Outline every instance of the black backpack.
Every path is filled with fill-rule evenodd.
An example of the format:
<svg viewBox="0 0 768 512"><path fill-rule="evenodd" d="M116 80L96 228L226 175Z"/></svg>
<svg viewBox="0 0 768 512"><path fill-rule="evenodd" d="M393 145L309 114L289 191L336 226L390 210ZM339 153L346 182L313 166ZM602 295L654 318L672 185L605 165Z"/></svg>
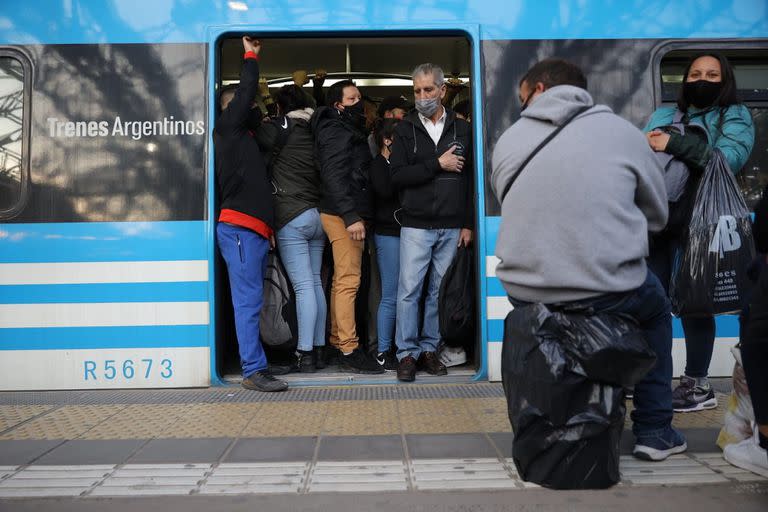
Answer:
<svg viewBox="0 0 768 512"><path fill-rule="evenodd" d="M441 282L438 301L439 324L441 339L447 346L467 348L473 346L475 335L475 281L472 249L462 246L457 249L456 254Z"/></svg>
<svg viewBox="0 0 768 512"><path fill-rule="evenodd" d="M263 302L260 314L260 330L261 338L264 344L273 347L288 350L294 350L297 345L298 337L298 325L295 293L277 251L273 251L269 257L263 288Z"/></svg>

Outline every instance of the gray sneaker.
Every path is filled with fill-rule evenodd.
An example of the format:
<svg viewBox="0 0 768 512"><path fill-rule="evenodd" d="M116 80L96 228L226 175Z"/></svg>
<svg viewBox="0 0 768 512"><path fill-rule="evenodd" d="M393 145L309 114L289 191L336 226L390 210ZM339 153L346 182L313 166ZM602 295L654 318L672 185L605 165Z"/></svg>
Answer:
<svg viewBox="0 0 768 512"><path fill-rule="evenodd" d="M265 392L277 392L286 390L288 387L288 383L284 381L277 379L269 372L265 370L261 370L254 373L243 379L242 386L247 389Z"/></svg>
<svg viewBox="0 0 768 512"><path fill-rule="evenodd" d="M672 405L675 412L693 412L716 408L717 406L717 400L710 384L705 387L696 385L696 380L691 377L683 375L680 379L680 384L673 390Z"/></svg>

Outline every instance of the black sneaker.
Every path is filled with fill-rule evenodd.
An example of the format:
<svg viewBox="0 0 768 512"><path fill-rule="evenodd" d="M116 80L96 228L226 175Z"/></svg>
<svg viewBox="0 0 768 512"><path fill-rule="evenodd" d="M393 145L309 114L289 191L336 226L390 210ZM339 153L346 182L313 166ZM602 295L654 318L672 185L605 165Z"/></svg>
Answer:
<svg viewBox="0 0 768 512"><path fill-rule="evenodd" d="M672 401L673 410L676 412L693 412L717 408L717 400L710 384L705 387L696 385L696 380L691 377L683 375L680 379L680 384L673 390Z"/></svg>
<svg viewBox="0 0 768 512"><path fill-rule="evenodd" d="M263 370L254 373L243 379L242 386L247 389L265 392L274 392L283 391L288 388L287 382L276 379L270 372Z"/></svg>
<svg viewBox="0 0 768 512"><path fill-rule="evenodd" d="M315 362L315 369L324 369L326 366L326 353L325 346L314 346Z"/></svg>
<svg viewBox="0 0 768 512"><path fill-rule="evenodd" d="M304 351L296 350L297 363L296 364L298 372L303 373L314 373L316 370L316 365L313 351Z"/></svg>
<svg viewBox="0 0 768 512"><path fill-rule="evenodd" d="M384 373L384 368L380 366L376 360L366 355L360 347L359 347L348 355L341 355L341 369L355 373L368 374L377 374Z"/></svg>
<svg viewBox="0 0 768 512"><path fill-rule="evenodd" d="M409 355L400 360L397 371L397 379L401 381L408 382L412 382L415 380L416 370L416 360L411 356Z"/></svg>
<svg viewBox="0 0 768 512"><path fill-rule="evenodd" d="M395 354L394 350L390 350L386 352L379 352L376 357L377 363L387 371L396 371L398 367L399 363Z"/></svg>
<svg viewBox="0 0 768 512"><path fill-rule="evenodd" d="M288 363L284 362L282 363L268 364L268 372L272 375L285 375L299 370L296 364L292 362Z"/></svg>

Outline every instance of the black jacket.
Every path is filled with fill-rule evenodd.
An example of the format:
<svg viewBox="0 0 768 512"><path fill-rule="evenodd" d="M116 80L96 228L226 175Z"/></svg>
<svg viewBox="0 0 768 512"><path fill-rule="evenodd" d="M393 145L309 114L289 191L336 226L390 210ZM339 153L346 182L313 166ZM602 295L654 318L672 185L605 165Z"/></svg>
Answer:
<svg viewBox="0 0 768 512"><path fill-rule="evenodd" d="M334 108L320 106L315 113L311 122L312 130L315 135L316 153L320 167L320 172L322 183L322 197L320 203L320 212L341 216L346 226L361 220L367 220L372 217L369 178L369 171L371 156L367 142L367 134L353 125L344 115Z"/></svg>
<svg viewBox="0 0 768 512"><path fill-rule="evenodd" d="M314 141L309 122L302 119L282 117L261 125L256 132L256 138L263 151L272 158L271 168L272 192L274 196L275 229L279 229L305 211L318 206L320 195L320 177L314 161Z"/></svg>
<svg viewBox="0 0 768 512"><path fill-rule="evenodd" d="M373 160L370 171L370 179L374 197L374 231L376 234L389 236L399 236L400 232L400 226L395 218L396 212L400 207L397 189L393 187L391 182L390 163L379 153Z"/></svg>
<svg viewBox="0 0 768 512"><path fill-rule="evenodd" d="M402 208L398 216L402 226L426 229L459 228L473 229L473 172L472 137L469 123L457 118L453 111L447 109L444 129L437 145L433 141L424 127L415 110L397 125L390 158L392 182L398 189ZM438 158L456 142L460 143L464 149L465 164L461 173L443 171L439 164Z"/></svg>
<svg viewBox="0 0 768 512"><path fill-rule="evenodd" d="M768 185L763 192L762 198L754 208L755 220L753 226L753 230L756 249L759 253L768 254Z"/></svg>
<svg viewBox="0 0 768 512"><path fill-rule="evenodd" d="M265 165L258 144L249 131L258 126L260 113L250 108L258 92L259 66L256 59L245 59L242 67L240 84L227 108L221 113L216 121L213 135L216 161L217 182L221 209L230 209L258 219L273 229L273 204L271 190Z"/></svg>

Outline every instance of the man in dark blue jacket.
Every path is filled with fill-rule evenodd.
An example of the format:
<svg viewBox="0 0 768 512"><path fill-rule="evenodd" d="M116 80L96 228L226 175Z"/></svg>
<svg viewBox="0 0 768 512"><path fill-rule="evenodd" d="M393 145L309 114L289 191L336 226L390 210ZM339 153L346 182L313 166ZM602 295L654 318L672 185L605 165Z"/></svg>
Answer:
<svg viewBox="0 0 768 512"><path fill-rule="evenodd" d="M260 340L259 317L262 305L263 283L269 249L274 245L272 196L265 165L257 143L251 133L251 128L259 125L260 111L252 108L258 91L259 72L258 59L261 47L260 41L243 36L244 60L240 83L235 91L225 90L220 96L221 113L216 122L214 133L217 183L221 209L216 229L217 243L228 268L243 377L242 387L262 391L281 391L287 389L287 383L274 378L267 370L267 360Z"/></svg>
<svg viewBox="0 0 768 512"><path fill-rule="evenodd" d="M438 317L438 296L440 284L460 245L468 245L472 239L473 215L473 181L470 126L467 122L456 117L455 113L440 103L447 92L442 68L431 64L421 64L412 73L416 108L398 124L390 156L392 184L399 189L402 208L397 214L401 225L400 246L400 268L396 320L396 341L399 364L397 374L399 381L414 381L417 366L433 375L444 375L448 372L435 354L440 340ZM419 331L419 302L428 270L429 280L422 326Z"/></svg>

